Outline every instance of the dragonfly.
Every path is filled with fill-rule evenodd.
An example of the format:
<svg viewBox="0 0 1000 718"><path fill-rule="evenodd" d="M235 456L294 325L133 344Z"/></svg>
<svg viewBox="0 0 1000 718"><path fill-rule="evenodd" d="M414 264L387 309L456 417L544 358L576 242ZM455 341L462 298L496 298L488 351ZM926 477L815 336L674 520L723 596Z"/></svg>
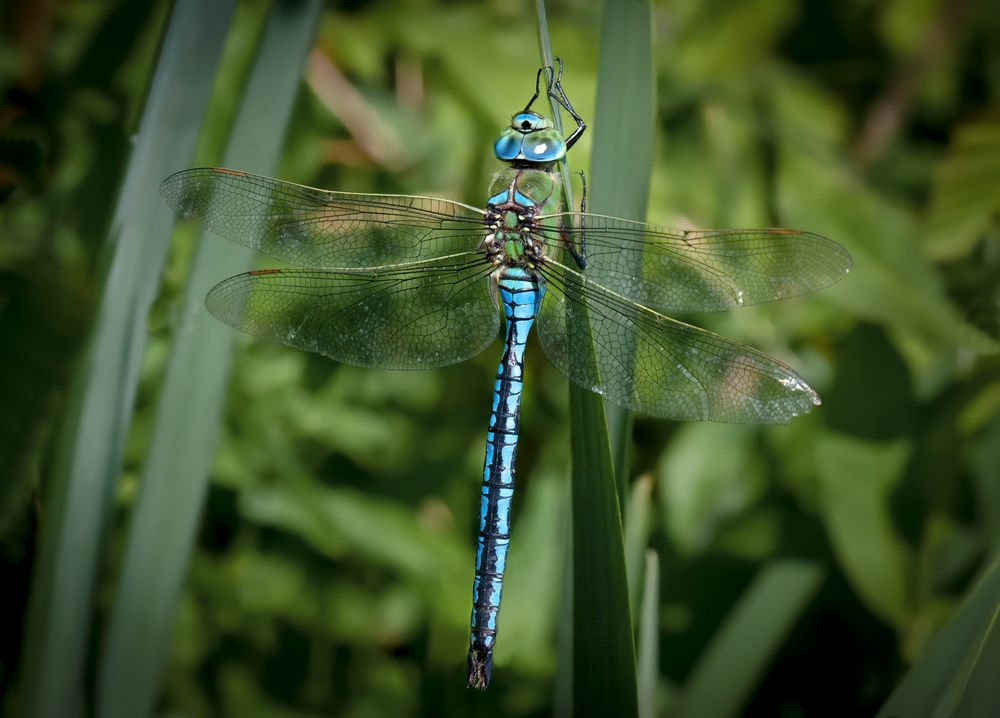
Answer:
<svg viewBox="0 0 1000 718"><path fill-rule="evenodd" d="M571 381L635 412L667 419L769 424L784 423L821 403L817 393L790 367L753 349L670 317L668 313L714 311L758 304L818 290L840 280L851 268L851 257L838 243L812 233L785 229L676 230L609 216L564 207L558 167L587 128L562 87L562 62L557 71L545 66L536 73L535 93L494 142L494 153L500 163L482 208L428 196L350 193L318 189L229 169L209 168L183 170L162 181L161 196L181 216L199 219L208 230L292 266L252 271L221 281L205 300L210 313L236 329L357 366L390 369L429 369L457 363L478 354L495 340L504 317L503 350L496 376L486 441L475 565L467 683L484 690L490 682L510 532L525 346L534 323L547 358ZM577 125L566 138L545 116L531 108L543 90Z"/></svg>

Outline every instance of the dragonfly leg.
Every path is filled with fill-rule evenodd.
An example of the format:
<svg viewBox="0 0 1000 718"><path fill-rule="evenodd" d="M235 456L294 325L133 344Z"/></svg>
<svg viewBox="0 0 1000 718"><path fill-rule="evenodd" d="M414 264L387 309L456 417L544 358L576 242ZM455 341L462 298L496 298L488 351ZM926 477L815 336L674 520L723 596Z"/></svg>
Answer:
<svg viewBox="0 0 1000 718"><path fill-rule="evenodd" d="M576 263L581 270L586 268L586 244L585 221L587 186L584 171L579 171L583 187L579 220L579 227L581 231L580 240L580 249L578 251L573 241L561 227L559 233L565 247Z"/></svg>
<svg viewBox="0 0 1000 718"><path fill-rule="evenodd" d="M540 93L540 78L544 72L546 76L546 85L547 89L552 87L553 79L555 77L554 70L551 66L545 66L540 68L539 68L536 74L536 84L534 93L522 111L525 113L529 111L531 106L538 97Z"/></svg>
<svg viewBox="0 0 1000 718"><path fill-rule="evenodd" d="M585 258L581 253L577 251L568 235L561 229L559 231L566 249L573 258L576 263L581 270L586 268L586 262Z"/></svg>
<svg viewBox="0 0 1000 718"><path fill-rule="evenodd" d="M567 111L577 124L577 126L573 133L565 140L566 149L569 150L583 134L586 129L586 124L580 116L575 110L569 100L561 83L564 67L561 58L557 57L555 59L559 66L559 71L557 75L553 70L547 88L548 95Z"/></svg>

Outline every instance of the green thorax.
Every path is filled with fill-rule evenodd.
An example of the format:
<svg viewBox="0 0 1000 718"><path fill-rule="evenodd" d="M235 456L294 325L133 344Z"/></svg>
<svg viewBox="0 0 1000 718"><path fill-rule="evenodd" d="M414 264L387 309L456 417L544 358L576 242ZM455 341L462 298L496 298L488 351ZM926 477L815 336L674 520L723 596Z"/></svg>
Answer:
<svg viewBox="0 0 1000 718"><path fill-rule="evenodd" d="M556 173L541 169L509 167L502 169L495 174L489 190L490 204L493 205L512 200L522 205L525 197L533 206L538 207L538 214L549 214L558 212L561 207L561 187L559 177ZM512 188L516 194L512 198L508 194L508 190Z"/></svg>
<svg viewBox="0 0 1000 718"><path fill-rule="evenodd" d="M495 176L491 185L488 203L488 223L493 231L489 238L487 253L495 262L511 266L533 267L551 250L544 235L534 231L537 226L558 226L558 218L540 220L536 217L558 213L561 207L561 186L558 175L547 170L536 168L512 167L500 170Z"/></svg>

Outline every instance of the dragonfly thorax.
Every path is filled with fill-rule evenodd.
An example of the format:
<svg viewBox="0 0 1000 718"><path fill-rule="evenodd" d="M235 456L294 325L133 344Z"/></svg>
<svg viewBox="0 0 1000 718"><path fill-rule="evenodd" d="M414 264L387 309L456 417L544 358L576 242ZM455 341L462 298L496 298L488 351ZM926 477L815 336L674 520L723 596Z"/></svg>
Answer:
<svg viewBox="0 0 1000 718"><path fill-rule="evenodd" d="M491 262L495 265L534 267L543 261L544 245L534 231L536 210L515 205L492 206L488 209L486 222L489 232L483 243L483 249Z"/></svg>
<svg viewBox="0 0 1000 718"><path fill-rule="evenodd" d="M486 208L485 222L488 233L481 247L494 265L537 267L544 261L545 242L543 236L538 230L541 216L557 211L559 206L559 195L556 189L556 179L552 173L532 168L510 168L499 171L494 178Z"/></svg>

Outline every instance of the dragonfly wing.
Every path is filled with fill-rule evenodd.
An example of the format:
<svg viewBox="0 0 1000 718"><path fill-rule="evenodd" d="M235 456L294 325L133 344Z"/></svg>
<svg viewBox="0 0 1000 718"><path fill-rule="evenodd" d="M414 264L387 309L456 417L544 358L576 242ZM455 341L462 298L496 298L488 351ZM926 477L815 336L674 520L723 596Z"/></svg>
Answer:
<svg viewBox="0 0 1000 718"><path fill-rule="evenodd" d="M485 235L481 211L463 204L428 197L347 193L322 190L227 169L206 168L181 171L163 181L159 190L165 202L183 216L200 219L211 232L300 267L347 268L386 265L450 255L477 247Z"/></svg>
<svg viewBox="0 0 1000 718"><path fill-rule="evenodd" d="M717 335L677 321L636 304L598 284L585 275L552 261L540 268L548 290L539 315L539 336L547 355L568 378L579 385L604 395L608 400L644 414L679 420L702 420L732 423L784 423L820 403L818 396L793 369L757 351Z"/></svg>
<svg viewBox="0 0 1000 718"><path fill-rule="evenodd" d="M479 253L469 253L429 261L361 270L270 269L250 272L226 279L211 290L205 302L211 313L226 323L249 334L274 340L357 366L396 369L419 369L437 367L459 362L481 352L497 335L499 324L497 307L486 280L492 268Z"/></svg>
<svg viewBox="0 0 1000 718"><path fill-rule="evenodd" d="M821 289L840 280L853 266L849 254L836 242L808 232L780 229L746 229L689 231L668 229L613 217L575 213L565 213L545 218L558 219L564 227L563 231L579 250L585 238L586 276L640 304L661 311L712 311L773 301ZM550 245L558 246L558 230L542 227L541 232L547 235Z"/></svg>

